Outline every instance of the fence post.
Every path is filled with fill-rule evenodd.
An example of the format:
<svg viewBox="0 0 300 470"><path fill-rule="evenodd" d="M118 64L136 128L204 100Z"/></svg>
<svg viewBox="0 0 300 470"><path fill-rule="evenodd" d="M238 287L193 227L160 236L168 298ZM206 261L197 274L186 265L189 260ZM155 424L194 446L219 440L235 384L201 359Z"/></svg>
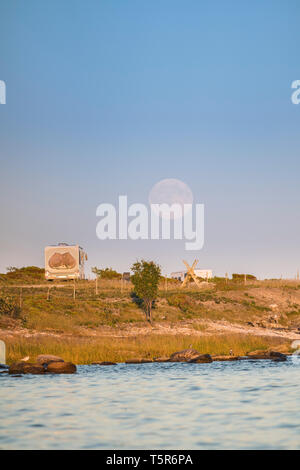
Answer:
<svg viewBox="0 0 300 470"><path fill-rule="evenodd" d="M73 298L75 301L76 295L76 288L75 279L74 277L73 290Z"/></svg>
<svg viewBox="0 0 300 470"><path fill-rule="evenodd" d="M19 305L21 309L22 307L22 286L20 289L20 294Z"/></svg>
<svg viewBox="0 0 300 470"><path fill-rule="evenodd" d="M98 277L96 274L96 278L95 291L97 297L98 294Z"/></svg>
<svg viewBox="0 0 300 470"><path fill-rule="evenodd" d="M47 297L47 301L51 300L50 299L50 288L48 285Z"/></svg>

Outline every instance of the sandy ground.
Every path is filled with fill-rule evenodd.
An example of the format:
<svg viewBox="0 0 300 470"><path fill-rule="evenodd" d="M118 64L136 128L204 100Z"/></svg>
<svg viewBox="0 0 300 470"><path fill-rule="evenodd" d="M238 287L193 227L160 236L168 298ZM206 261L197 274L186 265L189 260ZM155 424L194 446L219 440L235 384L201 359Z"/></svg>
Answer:
<svg viewBox="0 0 300 470"><path fill-rule="evenodd" d="M299 332L281 328L269 328L253 327L222 321L208 321L202 322L189 320L188 322L179 322L175 324L157 323L153 325L142 326L139 324L127 326L120 328L103 327L92 329L81 328L77 334L72 333L44 332L21 328L5 329L0 329L0 337L5 340L5 338L14 338L21 337L25 338L40 337L54 337L58 338L79 336L84 337L109 337L120 338L133 337L145 335L160 335L209 336L219 334L248 334L256 336L264 336L275 337L289 340L300 339L300 330Z"/></svg>

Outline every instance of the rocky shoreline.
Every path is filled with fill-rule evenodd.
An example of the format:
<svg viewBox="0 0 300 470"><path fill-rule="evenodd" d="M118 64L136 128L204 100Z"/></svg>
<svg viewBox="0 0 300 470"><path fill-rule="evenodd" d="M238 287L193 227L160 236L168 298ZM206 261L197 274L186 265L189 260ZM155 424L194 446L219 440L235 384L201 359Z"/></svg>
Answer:
<svg viewBox="0 0 300 470"><path fill-rule="evenodd" d="M128 359L124 364L140 364L170 362L170 363L181 362L199 364L209 363L221 361L256 360L271 360L274 362L281 362L287 360L288 355L277 351L254 351L250 352L245 356L236 356L232 354L222 356L218 355L202 354L199 351L189 348L184 350L175 352L169 357L157 357L152 359L144 358ZM0 363L0 374L7 373L13 376L21 376L25 374L43 375L44 374L71 374L76 373L77 369L76 365L71 362L65 362L61 357L50 355L41 355L37 357L36 362L32 363L22 360L9 366ZM92 365L107 366L117 365L117 362L104 361L100 362L93 362Z"/></svg>
<svg viewBox="0 0 300 470"><path fill-rule="evenodd" d="M12 364L4 369L8 374L15 376L19 376L25 374L33 374L37 375L46 374L74 374L77 370L76 365L70 362L66 362L61 358L57 356L49 355L39 355L34 363L27 362L26 360L22 360L18 362Z"/></svg>

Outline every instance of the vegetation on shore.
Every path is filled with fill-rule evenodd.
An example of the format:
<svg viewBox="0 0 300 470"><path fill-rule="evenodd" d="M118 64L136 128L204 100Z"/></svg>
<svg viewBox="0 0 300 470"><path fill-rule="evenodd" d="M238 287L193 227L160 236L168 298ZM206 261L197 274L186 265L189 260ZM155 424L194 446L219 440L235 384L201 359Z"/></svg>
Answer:
<svg viewBox="0 0 300 470"><path fill-rule="evenodd" d="M249 323L267 324L266 328L297 328L300 324L300 282L280 280L259 281L247 278L245 283L238 279L215 278L210 282L204 282L200 290L192 283L182 290L178 281L160 277L158 290L153 297L152 312L153 327L146 321L143 307L133 294L134 288L133 283L118 279L98 278L98 282L88 281L44 282L44 270L35 267L11 268L8 273L0 276L0 339L1 329L11 332L11 337L6 335L5 340L8 344L8 360L11 361L27 355L34 356L43 353L52 353L76 363L87 363L95 361L123 361L130 358L164 356L191 345L203 353L226 354L232 349L235 354L242 355L254 349L265 349L282 340L255 336L255 328L252 334L242 335L232 334L228 336L214 330L214 326L219 322L250 328ZM162 334L156 334L156 325L166 328ZM182 326L188 331L184 335L178 332ZM133 332L130 336L122 333L129 329ZM21 329L25 330L20 334L13 334ZM32 337L31 333L37 334L39 338ZM163 333L170 330L169 336Z"/></svg>
<svg viewBox="0 0 300 470"><path fill-rule="evenodd" d="M31 285L24 283L22 288L10 282L0 282L0 328L22 327L32 330L62 333L82 334L82 330L106 327L115 328L122 328L133 324L138 327L146 327L144 311L133 296L133 286L131 282L115 280L99 280L96 294L95 281L81 281L76 283L76 295L74 300L74 287L72 282L40 284L39 282ZM196 328L205 328L206 322L224 321L244 325L254 321L262 321L273 315L278 315L278 324L284 327L291 325L300 326L300 283L277 283L258 281L244 285L228 282L205 283L204 288L200 290L192 284L186 289L180 289L180 284L161 281L157 300L153 303L152 314L153 323L172 326L181 322L193 322Z"/></svg>
<svg viewBox="0 0 300 470"><path fill-rule="evenodd" d="M53 337L25 338L11 338L7 340L7 362L10 364L28 355L32 362L40 354L54 354L76 364L88 364L99 361L123 362L128 359L143 358L168 357L176 351L185 349L191 346L203 354L228 355L231 349L235 355L244 355L248 352L255 350L266 350L271 347L275 348L283 344L282 340L276 338L247 335L233 334L229 335L217 335L208 337L157 335L121 338L115 337L88 338L82 337L57 338Z"/></svg>

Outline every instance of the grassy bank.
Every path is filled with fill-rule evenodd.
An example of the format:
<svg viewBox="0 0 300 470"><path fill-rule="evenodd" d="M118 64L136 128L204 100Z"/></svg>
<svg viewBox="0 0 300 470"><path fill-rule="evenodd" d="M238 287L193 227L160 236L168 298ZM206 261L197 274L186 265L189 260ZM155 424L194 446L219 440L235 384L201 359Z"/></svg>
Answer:
<svg viewBox="0 0 300 470"><path fill-rule="evenodd" d="M132 295L133 285L129 282L99 280L97 284L93 281L77 281L74 289L74 282L46 283L41 272L31 267L29 270L13 272L0 276L0 339L6 340L8 363L29 355L32 360L41 353L55 354L78 364L89 363L96 361L111 361L120 362L132 358L152 358L158 356L168 356L175 351L187 348L190 344L202 353L219 354L228 354L231 348L236 355L244 355L249 351L277 346L283 340L251 334L220 334L217 327L214 334L213 327L214 323L223 322L242 326L249 330L249 322L265 322L264 328L300 327L300 281L253 281L243 284L216 278L210 283L204 283L200 290L194 283L181 290L180 283L173 282L161 283L158 296L153 309L154 329L150 328L145 319L144 313ZM165 328L160 336L155 333L155 325ZM30 336L24 337L27 330ZM169 336L163 334L170 330ZM276 323L272 317L276 315Z"/></svg>
<svg viewBox="0 0 300 470"><path fill-rule="evenodd" d="M227 355L232 348L235 355L244 355L248 352L259 349L265 350L271 347L277 347L283 344L282 340L268 337L258 337L250 335L230 334L232 335L219 335L206 337L186 336L143 336L132 338L117 338L113 337L87 338L78 337L60 339L54 338L15 338L7 340L7 360L9 364L26 356L30 356L30 361L34 360L38 354L52 354L60 356L66 360L79 364L88 364L95 361L106 361L123 362L128 359L137 358L152 358L162 356L170 356L173 352L187 348L191 345L201 353Z"/></svg>
<svg viewBox="0 0 300 470"><path fill-rule="evenodd" d="M0 296L18 307L19 313L13 320L9 311L0 313L0 327L5 328L11 325L12 320L21 327L31 330L73 334L78 335L83 334L83 330L105 327L121 328L127 325L133 324L141 326L145 323L145 316L143 311L132 298L132 285L128 282L122 287L118 281L100 282L96 293L95 282L80 282L76 287L76 296L74 300L72 283L66 283L61 287L51 284L44 287L13 287L6 284L0 286ZM223 320L234 323L245 324L250 321L261 321L277 313L279 323L283 326L300 324L300 289L290 285L274 286L262 282L244 286L231 283L210 285L200 291L193 286L182 291L178 285L167 290L161 289L153 310L153 316L154 322L171 325L182 321L190 320L203 322ZM277 309L273 311L271 307L275 305Z"/></svg>

